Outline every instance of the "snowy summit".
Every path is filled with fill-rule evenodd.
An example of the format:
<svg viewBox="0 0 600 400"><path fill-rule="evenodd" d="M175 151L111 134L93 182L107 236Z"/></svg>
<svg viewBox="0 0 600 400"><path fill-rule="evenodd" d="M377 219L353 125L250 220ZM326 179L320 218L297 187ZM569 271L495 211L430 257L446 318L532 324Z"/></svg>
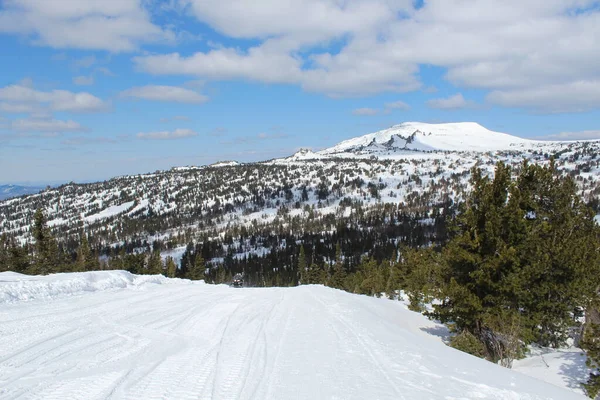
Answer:
<svg viewBox="0 0 600 400"><path fill-rule="evenodd" d="M324 150L319 153L331 155L341 153L372 151L393 151L397 150L430 151L434 150L445 151L477 151L482 152L502 150L507 150L516 145L533 144L537 142L489 130L479 124L473 122L434 124L415 122L406 122L384 130L344 141L335 146Z"/></svg>

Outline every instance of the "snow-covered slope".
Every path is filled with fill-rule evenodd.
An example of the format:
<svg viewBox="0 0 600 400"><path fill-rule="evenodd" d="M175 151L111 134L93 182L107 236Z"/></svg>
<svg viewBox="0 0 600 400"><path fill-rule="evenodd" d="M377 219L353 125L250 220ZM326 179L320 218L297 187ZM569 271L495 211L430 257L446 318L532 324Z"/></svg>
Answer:
<svg viewBox="0 0 600 400"><path fill-rule="evenodd" d="M584 399L580 395L454 350L444 345L436 334L445 330L418 314L405 310L403 303L354 295L320 286L306 286L294 288L240 289L169 280L169 284L145 285L142 290L121 289L88 293L79 291L77 297L62 297L2 304L0 315L0 399L325 399ZM0 274L0 293L14 290L15 281L20 281L24 292L37 285L37 278L21 278L14 274ZM48 282L66 280L64 275L42 278ZM78 278L98 279L98 275L76 274Z"/></svg>
<svg viewBox="0 0 600 400"><path fill-rule="evenodd" d="M503 133L491 131L476 123L469 122L461 123L431 124L416 122L407 122L392 127L388 129L344 141L333 147L323 150L321 154L332 154L352 152L373 152L395 150L406 150L429 151L433 150L456 151L480 151L484 152L502 150L507 150L518 144L534 144L538 142L520 138Z"/></svg>

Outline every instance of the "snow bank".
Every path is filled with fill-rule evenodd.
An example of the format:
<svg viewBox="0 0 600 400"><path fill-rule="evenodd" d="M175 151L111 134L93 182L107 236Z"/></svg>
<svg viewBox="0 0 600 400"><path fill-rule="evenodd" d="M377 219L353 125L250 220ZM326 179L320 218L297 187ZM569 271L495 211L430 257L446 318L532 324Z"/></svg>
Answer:
<svg viewBox="0 0 600 400"><path fill-rule="evenodd" d="M76 295L86 292L92 292L119 289L139 289L150 284L166 284L176 280L166 278L161 275L135 275L125 271L100 271L96 272L68 273L55 274L44 276L30 276L12 272L0 272L0 304L39 299L45 299Z"/></svg>

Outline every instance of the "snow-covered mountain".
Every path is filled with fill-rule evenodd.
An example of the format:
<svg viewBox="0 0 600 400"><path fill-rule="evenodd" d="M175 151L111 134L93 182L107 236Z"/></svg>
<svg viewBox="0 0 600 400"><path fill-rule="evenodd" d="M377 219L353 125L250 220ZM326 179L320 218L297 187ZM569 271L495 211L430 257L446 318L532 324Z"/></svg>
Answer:
<svg viewBox="0 0 600 400"><path fill-rule="evenodd" d="M321 151L320 154L332 155L342 153L387 153L391 151L447 151L460 152L471 151L486 152L502 150L508 150L517 146L535 145L541 143L498 132L491 131L475 122L434 124L415 122L406 122L384 130L344 141L335 146Z"/></svg>
<svg viewBox="0 0 600 400"><path fill-rule="evenodd" d="M0 295L2 334L0 345L0 399L210 399L214 400L349 399L411 399L572 400L585 398L575 382L587 378L582 354L571 353L579 360L564 359L558 368L545 367L545 379L552 381L556 386L461 352L443 344L441 337L448 334L447 328L407 309L402 302L356 295L316 285L291 288L238 289L158 276L135 276L121 270L29 277L9 272L0 273ZM525 373L535 375L536 364L531 360L532 366L519 368Z"/></svg>
<svg viewBox="0 0 600 400"><path fill-rule="evenodd" d="M334 214L352 215L351 204L358 203L367 208L389 203L401 204L404 209L432 210L434 205L460 200L469 187L470 170L474 165L491 175L498 160L515 166L525 159L545 165L554 156L558 169L574 178L585 201L592 201L600 196L600 141L558 142L532 141L489 130L475 123L429 124L412 122L397 125L389 129L345 141L333 147L317 152L304 149L289 157L256 163L223 162L201 167L182 167L141 175L123 176L99 183L65 185L22 198L0 201L0 231L23 241L29 237L33 214L37 207L43 208L56 235L61 238L78 237L82 227L104 245L134 238L142 240L176 235L186 232L187 238L205 232L222 233L237 226L267 226L276 220L286 226L292 218L303 220Z"/></svg>

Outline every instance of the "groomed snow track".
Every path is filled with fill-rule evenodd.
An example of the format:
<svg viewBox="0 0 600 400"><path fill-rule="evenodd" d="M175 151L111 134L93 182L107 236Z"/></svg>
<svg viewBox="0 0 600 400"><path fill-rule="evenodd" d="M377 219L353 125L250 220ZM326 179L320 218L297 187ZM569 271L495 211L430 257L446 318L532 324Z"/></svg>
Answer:
<svg viewBox="0 0 600 400"><path fill-rule="evenodd" d="M584 397L451 349L425 329L435 330L435 324L425 328L420 316L405 310L399 302L353 295L319 286L263 289L237 289L176 280L157 279L93 292L88 288L73 293L57 292L51 297L31 296L29 301L7 296L0 304L0 399L145 399L261 399L408 399L580 399ZM15 290L15 274L3 280L0 273L0 289ZM36 283L25 280L20 283L23 290ZM83 277L87 274L69 274Z"/></svg>

